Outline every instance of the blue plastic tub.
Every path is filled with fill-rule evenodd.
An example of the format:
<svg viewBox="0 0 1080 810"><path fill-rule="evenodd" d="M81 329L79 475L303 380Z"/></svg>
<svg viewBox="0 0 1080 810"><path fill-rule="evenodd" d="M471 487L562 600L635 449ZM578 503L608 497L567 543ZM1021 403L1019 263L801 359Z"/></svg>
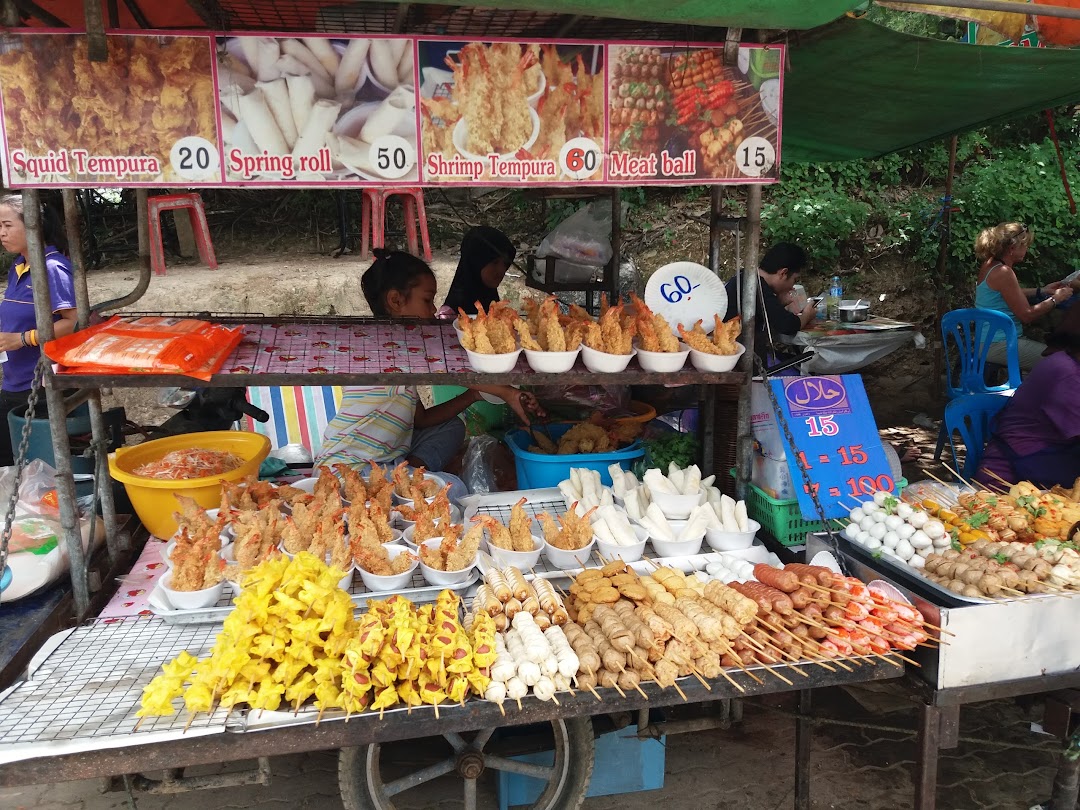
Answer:
<svg viewBox="0 0 1080 810"><path fill-rule="evenodd" d="M599 471L603 485L611 486L612 480L607 466L617 462L622 469L629 470L634 461L644 456L644 449L637 441L622 449L606 453L559 455L551 455L529 452L527 448L535 443L531 435L524 430L516 429L506 433L505 439L514 456L519 489L531 489L552 487L569 478L571 468L582 468ZM547 427L546 433L556 442L573 425L569 424L554 424Z"/></svg>
<svg viewBox="0 0 1080 810"><path fill-rule="evenodd" d="M586 797L607 796L662 789L664 785L665 769L666 737L662 736L659 740L637 738L635 726L617 732L613 732L597 737L595 743L595 764ZM534 804L543 791L545 783L531 777L499 771L497 785L500 810L507 810L511 807ZM548 752L511 757L517 761L550 766L554 761L553 752Z"/></svg>

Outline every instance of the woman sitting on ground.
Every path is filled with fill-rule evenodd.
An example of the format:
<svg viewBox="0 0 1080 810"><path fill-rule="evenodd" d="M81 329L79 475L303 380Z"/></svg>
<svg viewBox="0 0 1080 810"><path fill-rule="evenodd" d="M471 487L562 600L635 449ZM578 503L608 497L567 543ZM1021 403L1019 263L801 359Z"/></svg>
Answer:
<svg viewBox="0 0 1080 810"><path fill-rule="evenodd" d="M1023 337L1023 327L1047 315L1060 303L1073 295L1072 287L1062 282L1055 282L1042 288L1021 288L1013 266L1025 258L1033 239L1033 231L1019 223L1002 223L995 227L983 229L976 241L975 252L981 263L975 295L975 307L1001 312L1011 318L1016 325L1019 342L1019 363L1022 370L1028 371L1042 360L1046 344ZM991 345L987 358L992 363L1008 365L1007 348L1003 338Z"/></svg>
<svg viewBox="0 0 1080 810"><path fill-rule="evenodd" d="M1049 336L1047 355L1024 381L998 416L977 477L984 484L993 487L1001 483L994 476L1012 483L1027 480L1047 489L1055 485L1071 487L1080 475L1080 308L1074 307L1060 327Z"/></svg>

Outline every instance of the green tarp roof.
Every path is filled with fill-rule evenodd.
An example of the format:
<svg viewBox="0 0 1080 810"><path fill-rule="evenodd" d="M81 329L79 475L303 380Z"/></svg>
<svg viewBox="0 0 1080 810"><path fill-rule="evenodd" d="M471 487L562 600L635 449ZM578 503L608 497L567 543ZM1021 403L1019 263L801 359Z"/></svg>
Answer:
<svg viewBox="0 0 1080 810"><path fill-rule="evenodd" d="M898 33L869 22L847 18L823 28L793 37L784 86L782 160L794 162L816 162L878 156L1027 112L1080 101L1080 50L985 46L930 40Z"/></svg>
<svg viewBox="0 0 1080 810"><path fill-rule="evenodd" d="M702 26L777 29L809 29L834 20L860 4L861 0L546 0L468 0L467 5L505 10L533 10L564 14ZM462 5L462 0L426 0L442 5Z"/></svg>

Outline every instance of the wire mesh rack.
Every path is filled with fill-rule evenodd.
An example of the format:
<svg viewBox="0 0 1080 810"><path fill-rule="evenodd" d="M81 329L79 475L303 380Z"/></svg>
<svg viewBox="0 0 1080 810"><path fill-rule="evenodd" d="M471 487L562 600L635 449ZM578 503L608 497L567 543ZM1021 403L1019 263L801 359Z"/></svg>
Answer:
<svg viewBox="0 0 1080 810"><path fill-rule="evenodd" d="M184 650L200 658L209 654L218 629L215 625L172 626L152 618L128 618L99 620L76 628L33 670L28 680L16 686L0 703L0 744L68 743L134 734L224 730L228 711L221 709L194 717L181 714L171 717L135 717L143 688L160 671L162 662L170 660Z"/></svg>

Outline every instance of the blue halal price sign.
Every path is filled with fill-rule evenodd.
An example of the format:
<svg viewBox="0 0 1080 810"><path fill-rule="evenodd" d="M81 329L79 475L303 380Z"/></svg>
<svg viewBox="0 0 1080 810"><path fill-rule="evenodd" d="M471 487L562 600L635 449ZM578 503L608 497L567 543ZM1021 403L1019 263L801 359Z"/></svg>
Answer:
<svg viewBox="0 0 1080 810"><path fill-rule="evenodd" d="M840 502L864 501L876 491L893 491L895 485L860 375L783 378L770 380L779 406L798 447L791 447L786 436L781 432L788 464L803 515L808 520L818 520L818 514L812 499L812 493L816 494L828 518L840 518L850 510ZM801 459L808 472L811 484L806 485L798 464Z"/></svg>
<svg viewBox="0 0 1080 810"><path fill-rule="evenodd" d="M692 284L689 278L683 275L675 275L670 283L663 283L660 287L660 295L668 302L673 304L679 302L685 297L689 295L692 291L700 286L700 284Z"/></svg>

